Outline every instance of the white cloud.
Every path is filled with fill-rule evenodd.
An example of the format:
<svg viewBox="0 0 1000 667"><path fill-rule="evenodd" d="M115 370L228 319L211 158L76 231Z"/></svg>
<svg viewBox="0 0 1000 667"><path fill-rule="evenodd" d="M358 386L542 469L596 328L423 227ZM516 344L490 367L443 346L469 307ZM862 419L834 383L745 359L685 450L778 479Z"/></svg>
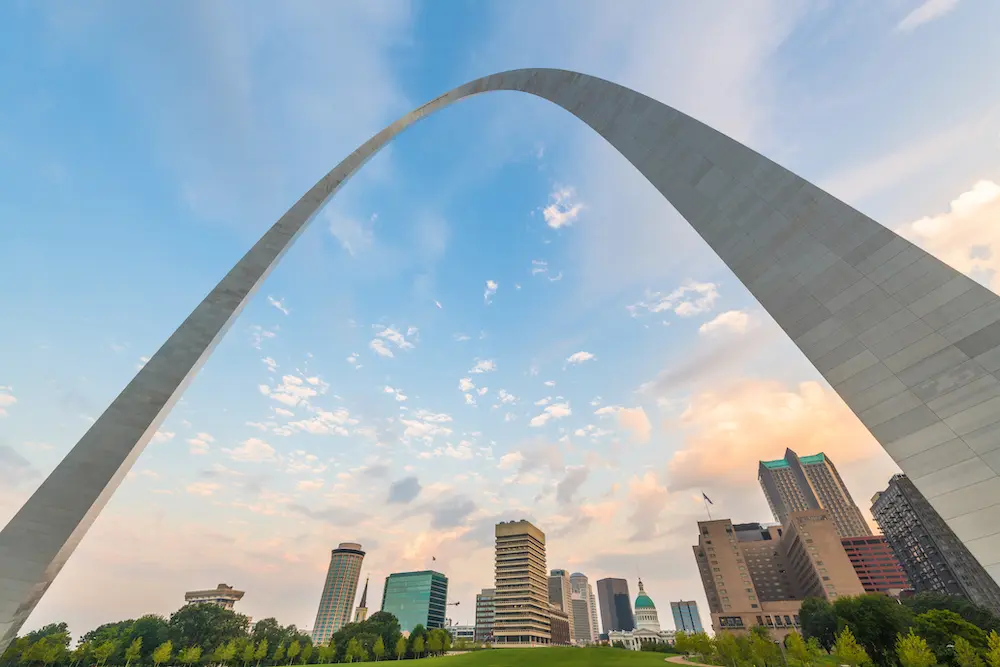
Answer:
<svg viewBox="0 0 1000 667"><path fill-rule="evenodd" d="M312 491L321 489L324 485L324 480L320 479L313 480L302 480L297 483L297 489L303 491Z"/></svg>
<svg viewBox="0 0 1000 667"><path fill-rule="evenodd" d="M264 357L261 361L267 366L269 371L274 372L277 367L277 363L274 359L269 357Z"/></svg>
<svg viewBox="0 0 1000 667"><path fill-rule="evenodd" d="M216 483L204 482L190 483L186 488L186 492L193 495L206 496L210 496L222 487Z"/></svg>
<svg viewBox="0 0 1000 667"><path fill-rule="evenodd" d="M516 404L518 398L514 395L510 393L503 389L500 389L498 393L498 398L501 404Z"/></svg>
<svg viewBox="0 0 1000 667"><path fill-rule="evenodd" d="M13 393L12 387L8 386L0 386L0 418L8 415L6 408L11 406L18 402Z"/></svg>
<svg viewBox="0 0 1000 667"><path fill-rule="evenodd" d="M556 382L551 380L543 382L544 385L548 387L553 387L557 384L556 383Z"/></svg>
<svg viewBox="0 0 1000 667"><path fill-rule="evenodd" d="M272 431L280 435L290 435L290 431L299 431L317 435L327 435L334 434L344 436L350 435L346 427L356 425L359 421L352 417L347 409L339 408L331 411L319 409L314 411L314 416L299 421L289 422L286 426L289 432Z"/></svg>
<svg viewBox="0 0 1000 667"><path fill-rule="evenodd" d="M471 459L473 457L473 453L471 449L471 444L467 441L461 441L457 447L454 446L449 442L444 450L444 454L452 458L463 460Z"/></svg>
<svg viewBox="0 0 1000 667"><path fill-rule="evenodd" d="M152 442L160 444L170 441L175 435L175 432L162 431L158 430L153 434Z"/></svg>
<svg viewBox="0 0 1000 667"><path fill-rule="evenodd" d="M187 441L190 446L190 453L199 455L207 453L210 443L215 442L215 438L210 434L203 432L198 432L196 436L187 440Z"/></svg>
<svg viewBox="0 0 1000 667"><path fill-rule="evenodd" d="M509 469L521 463L524 459L523 454L519 451L515 451L501 456L498 466L501 469Z"/></svg>
<svg viewBox="0 0 1000 667"><path fill-rule="evenodd" d="M1000 196L1000 184L987 180L981 180L951 202L948 211L901 225L896 231L954 268L983 282L994 289L1000 288Z"/></svg>
<svg viewBox="0 0 1000 667"><path fill-rule="evenodd" d="M584 351L580 351L573 354L565 360L569 364L580 364L597 358L592 353Z"/></svg>
<svg viewBox="0 0 1000 667"><path fill-rule="evenodd" d="M572 412L568 403L555 403L545 407L542 413L536 416L530 420L529 425L533 427L538 427L542 426L552 419L559 419L571 415Z"/></svg>
<svg viewBox="0 0 1000 667"><path fill-rule="evenodd" d="M488 304L491 302L491 298L496 292L498 288L498 282L491 280L487 280L485 289L484 294L484 303Z"/></svg>
<svg viewBox="0 0 1000 667"><path fill-rule="evenodd" d="M532 260L532 266L531 273L532 275L543 274L547 273L548 269L548 265L546 261L542 260Z"/></svg>
<svg viewBox="0 0 1000 667"><path fill-rule="evenodd" d="M633 439L637 442L643 443L648 442L651 434L651 424L643 407L630 408L614 405L599 407L593 414L602 417L615 416L619 427L632 433ZM592 433L592 427L588 427L586 431ZM578 431L576 435L582 435Z"/></svg>
<svg viewBox="0 0 1000 667"><path fill-rule="evenodd" d="M701 334L709 334L727 331L741 334L746 332L749 324L749 316L745 311L731 310L720 314L711 320L702 324L698 329Z"/></svg>
<svg viewBox="0 0 1000 667"><path fill-rule="evenodd" d="M138 362L136 366L136 370L141 370L146 364L149 360L149 357L145 356L140 356Z"/></svg>
<svg viewBox="0 0 1000 667"><path fill-rule="evenodd" d="M940 18L952 11L958 5L958 0L924 0L924 2L907 14L897 25L895 29L899 32L909 32L922 25Z"/></svg>
<svg viewBox="0 0 1000 667"><path fill-rule="evenodd" d="M547 405L552 399L551 397L544 397L534 402L534 405L539 406Z"/></svg>
<svg viewBox="0 0 1000 667"><path fill-rule="evenodd" d="M439 309L442 309L443 307L440 301L435 300L434 302L435 306Z"/></svg>
<svg viewBox="0 0 1000 667"><path fill-rule="evenodd" d="M467 341L471 339L471 337L465 334L458 333L460 334L454 334L454 340L458 342L462 342Z"/></svg>
<svg viewBox="0 0 1000 667"><path fill-rule="evenodd" d="M392 358L394 355L392 351L387 347L383 340L379 339L372 339L369 344L369 348L380 356Z"/></svg>
<svg viewBox="0 0 1000 667"><path fill-rule="evenodd" d="M266 442L258 438L249 438L241 443L240 446L230 450L224 449L223 451L229 454L233 460L247 462L261 462L275 460L275 451L273 447Z"/></svg>
<svg viewBox="0 0 1000 667"><path fill-rule="evenodd" d="M473 406L477 405L475 398L472 393L465 393L464 398L465 404Z"/></svg>
<svg viewBox="0 0 1000 667"><path fill-rule="evenodd" d="M385 327L378 325L379 330L369 344L369 348L380 356L390 358L394 357L393 351L387 343L394 345L399 349L405 350L414 348L415 346L412 341L407 339L416 335L418 331L416 327L409 327L405 335L393 327Z"/></svg>
<svg viewBox="0 0 1000 667"><path fill-rule="evenodd" d="M557 186L549 195L550 204L543 209L543 217L550 228L557 229L572 225L584 208L583 204L575 201L575 192L573 188Z"/></svg>
<svg viewBox="0 0 1000 667"><path fill-rule="evenodd" d="M289 309L284 305L283 300L276 299L271 296L267 296L268 303L281 312L286 316L290 314Z"/></svg>
<svg viewBox="0 0 1000 667"><path fill-rule="evenodd" d="M276 331L265 329L259 325L253 325L251 328L251 343L254 348L258 350L262 348L263 341L275 338L277 334Z"/></svg>
<svg viewBox="0 0 1000 667"><path fill-rule="evenodd" d="M273 409L275 414L285 417L294 417L294 413L292 411L285 408L278 407Z"/></svg>
<svg viewBox="0 0 1000 667"><path fill-rule="evenodd" d="M488 392L488 387L481 387L476 390L477 394L480 396L485 396Z"/></svg>
<svg viewBox="0 0 1000 667"><path fill-rule="evenodd" d="M425 410L418 410L413 413L412 419L399 419L405 427L403 435L408 438L422 439L429 442L437 435L451 435L452 429L442 425L453 421L450 415L443 413L435 413Z"/></svg>
<svg viewBox="0 0 1000 667"><path fill-rule="evenodd" d="M475 388L475 384L471 380L470 378L461 378L458 387L460 391L465 392L470 392Z"/></svg>
<svg viewBox="0 0 1000 667"><path fill-rule="evenodd" d="M660 313L672 309L678 316L687 317L710 311L713 307L718 297L718 286L713 283L703 283L689 280L668 294L657 292L647 292L643 300L626 307L635 318L641 309L651 313Z"/></svg>
<svg viewBox="0 0 1000 667"><path fill-rule="evenodd" d="M259 385L259 390L262 394L291 407L301 404L308 405L309 399L325 392L329 385L318 378L310 378L304 379L298 376L284 375L280 384L273 388L266 385Z"/></svg>
<svg viewBox="0 0 1000 667"><path fill-rule="evenodd" d="M496 363L492 360L481 360L477 358L474 367L467 372L474 374L479 374L496 370Z"/></svg>
<svg viewBox="0 0 1000 667"><path fill-rule="evenodd" d="M383 392L389 394L393 394L395 398L398 402L405 402L408 398L402 391L389 386L385 386Z"/></svg>

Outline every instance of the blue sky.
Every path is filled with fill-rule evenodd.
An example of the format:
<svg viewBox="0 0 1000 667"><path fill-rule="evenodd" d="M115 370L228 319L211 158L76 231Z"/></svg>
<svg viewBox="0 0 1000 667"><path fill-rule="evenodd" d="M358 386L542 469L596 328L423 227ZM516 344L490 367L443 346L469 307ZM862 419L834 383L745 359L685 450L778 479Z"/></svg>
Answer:
<svg viewBox="0 0 1000 667"><path fill-rule="evenodd" d="M364 569L377 582L389 572L435 565L449 575L458 620L471 621L473 594L492 581L492 525L527 516L549 534L549 566L643 580L656 602L704 598L690 551L702 488L716 501L717 512L742 521L770 519L755 477L757 459L824 450L837 462L861 507L896 468L738 282L630 165L566 113L530 97L504 93L470 99L418 124L367 165L314 221L214 353L28 623L65 619L79 632L106 620L176 609L185 590L226 582L248 591L241 610L311 627L330 547L341 541L361 540L369 552ZM0 9L0 225L0 269L6 317L0 340L0 521L6 520L208 290L297 197L362 141L408 110L475 76L518 66L562 66L615 80L690 113L788 166L994 288L1000 261L1000 85L997 5L980 0L893 0L881 3L759 0L752 2L518 2L168 3L11 3Z"/></svg>

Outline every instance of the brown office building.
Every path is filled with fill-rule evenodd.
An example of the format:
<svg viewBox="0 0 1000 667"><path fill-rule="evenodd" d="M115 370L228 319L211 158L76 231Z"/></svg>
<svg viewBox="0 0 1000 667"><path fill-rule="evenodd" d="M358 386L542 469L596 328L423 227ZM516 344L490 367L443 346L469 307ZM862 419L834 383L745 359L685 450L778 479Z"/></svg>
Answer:
<svg viewBox="0 0 1000 667"><path fill-rule="evenodd" d="M495 528L496 544L495 579L495 613L493 631L494 643L498 645L534 645L552 643L548 583L544 533L527 521L500 522Z"/></svg>
<svg viewBox="0 0 1000 667"><path fill-rule="evenodd" d="M554 604L550 606L551 630L551 644L556 645L568 645L572 643L571 638L571 628L569 616L558 606Z"/></svg>
<svg viewBox="0 0 1000 667"><path fill-rule="evenodd" d="M887 593L909 589L911 585L901 564L883 535L842 538L841 542L865 590L870 593Z"/></svg>
<svg viewBox="0 0 1000 667"><path fill-rule="evenodd" d="M823 597L827 599L864 593L864 589L842 545L834 521L823 509L788 513L785 526L763 526L759 523L733 524L729 519L699 522L699 542L693 548L709 604L714 631L745 631L755 625L766 625L779 640L799 627L798 609L804 597Z"/></svg>
<svg viewBox="0 0 1000 667"><path fill-rule="evenodd" d="M850 494L832 461L823 453L800 457L790 449L786 449L784 458L772 461L760 461L758 479L776 521L784 525L790 512L824 509L828 512L841 537L865 536L872 535L872 531Z"/></svg>

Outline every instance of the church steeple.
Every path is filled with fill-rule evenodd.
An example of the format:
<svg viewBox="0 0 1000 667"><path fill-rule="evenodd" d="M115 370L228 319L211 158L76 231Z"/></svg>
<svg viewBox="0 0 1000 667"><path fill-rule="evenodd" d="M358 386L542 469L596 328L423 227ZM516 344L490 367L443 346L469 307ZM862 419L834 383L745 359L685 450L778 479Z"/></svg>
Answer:
<svg viewBox="0 0 1000 667"><path fill-rule="evenodd" d="M356 611L354 622L357 623L363 622L367 617L367 595L369 578L366 576L365 584L359 605Z"/></svg>

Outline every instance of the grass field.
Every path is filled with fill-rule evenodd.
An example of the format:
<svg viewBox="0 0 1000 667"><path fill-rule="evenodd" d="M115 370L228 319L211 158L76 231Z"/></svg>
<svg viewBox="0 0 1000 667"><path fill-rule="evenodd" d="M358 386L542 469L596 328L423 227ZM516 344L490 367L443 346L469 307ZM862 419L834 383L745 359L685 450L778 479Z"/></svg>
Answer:
<svg viewBox="0 0 1000 667"><path fill-rule="evenodd" d="M422 659L418 661L398 661L399 667L573 667L591 666L601 667L676 667L671 663L665 662L666 655L650 652L636 652L619 649L603 648L587 648L554 647L550 648L492 649L469 653ZM383 660L387 667L392 667L396 661Z"/></svg>

